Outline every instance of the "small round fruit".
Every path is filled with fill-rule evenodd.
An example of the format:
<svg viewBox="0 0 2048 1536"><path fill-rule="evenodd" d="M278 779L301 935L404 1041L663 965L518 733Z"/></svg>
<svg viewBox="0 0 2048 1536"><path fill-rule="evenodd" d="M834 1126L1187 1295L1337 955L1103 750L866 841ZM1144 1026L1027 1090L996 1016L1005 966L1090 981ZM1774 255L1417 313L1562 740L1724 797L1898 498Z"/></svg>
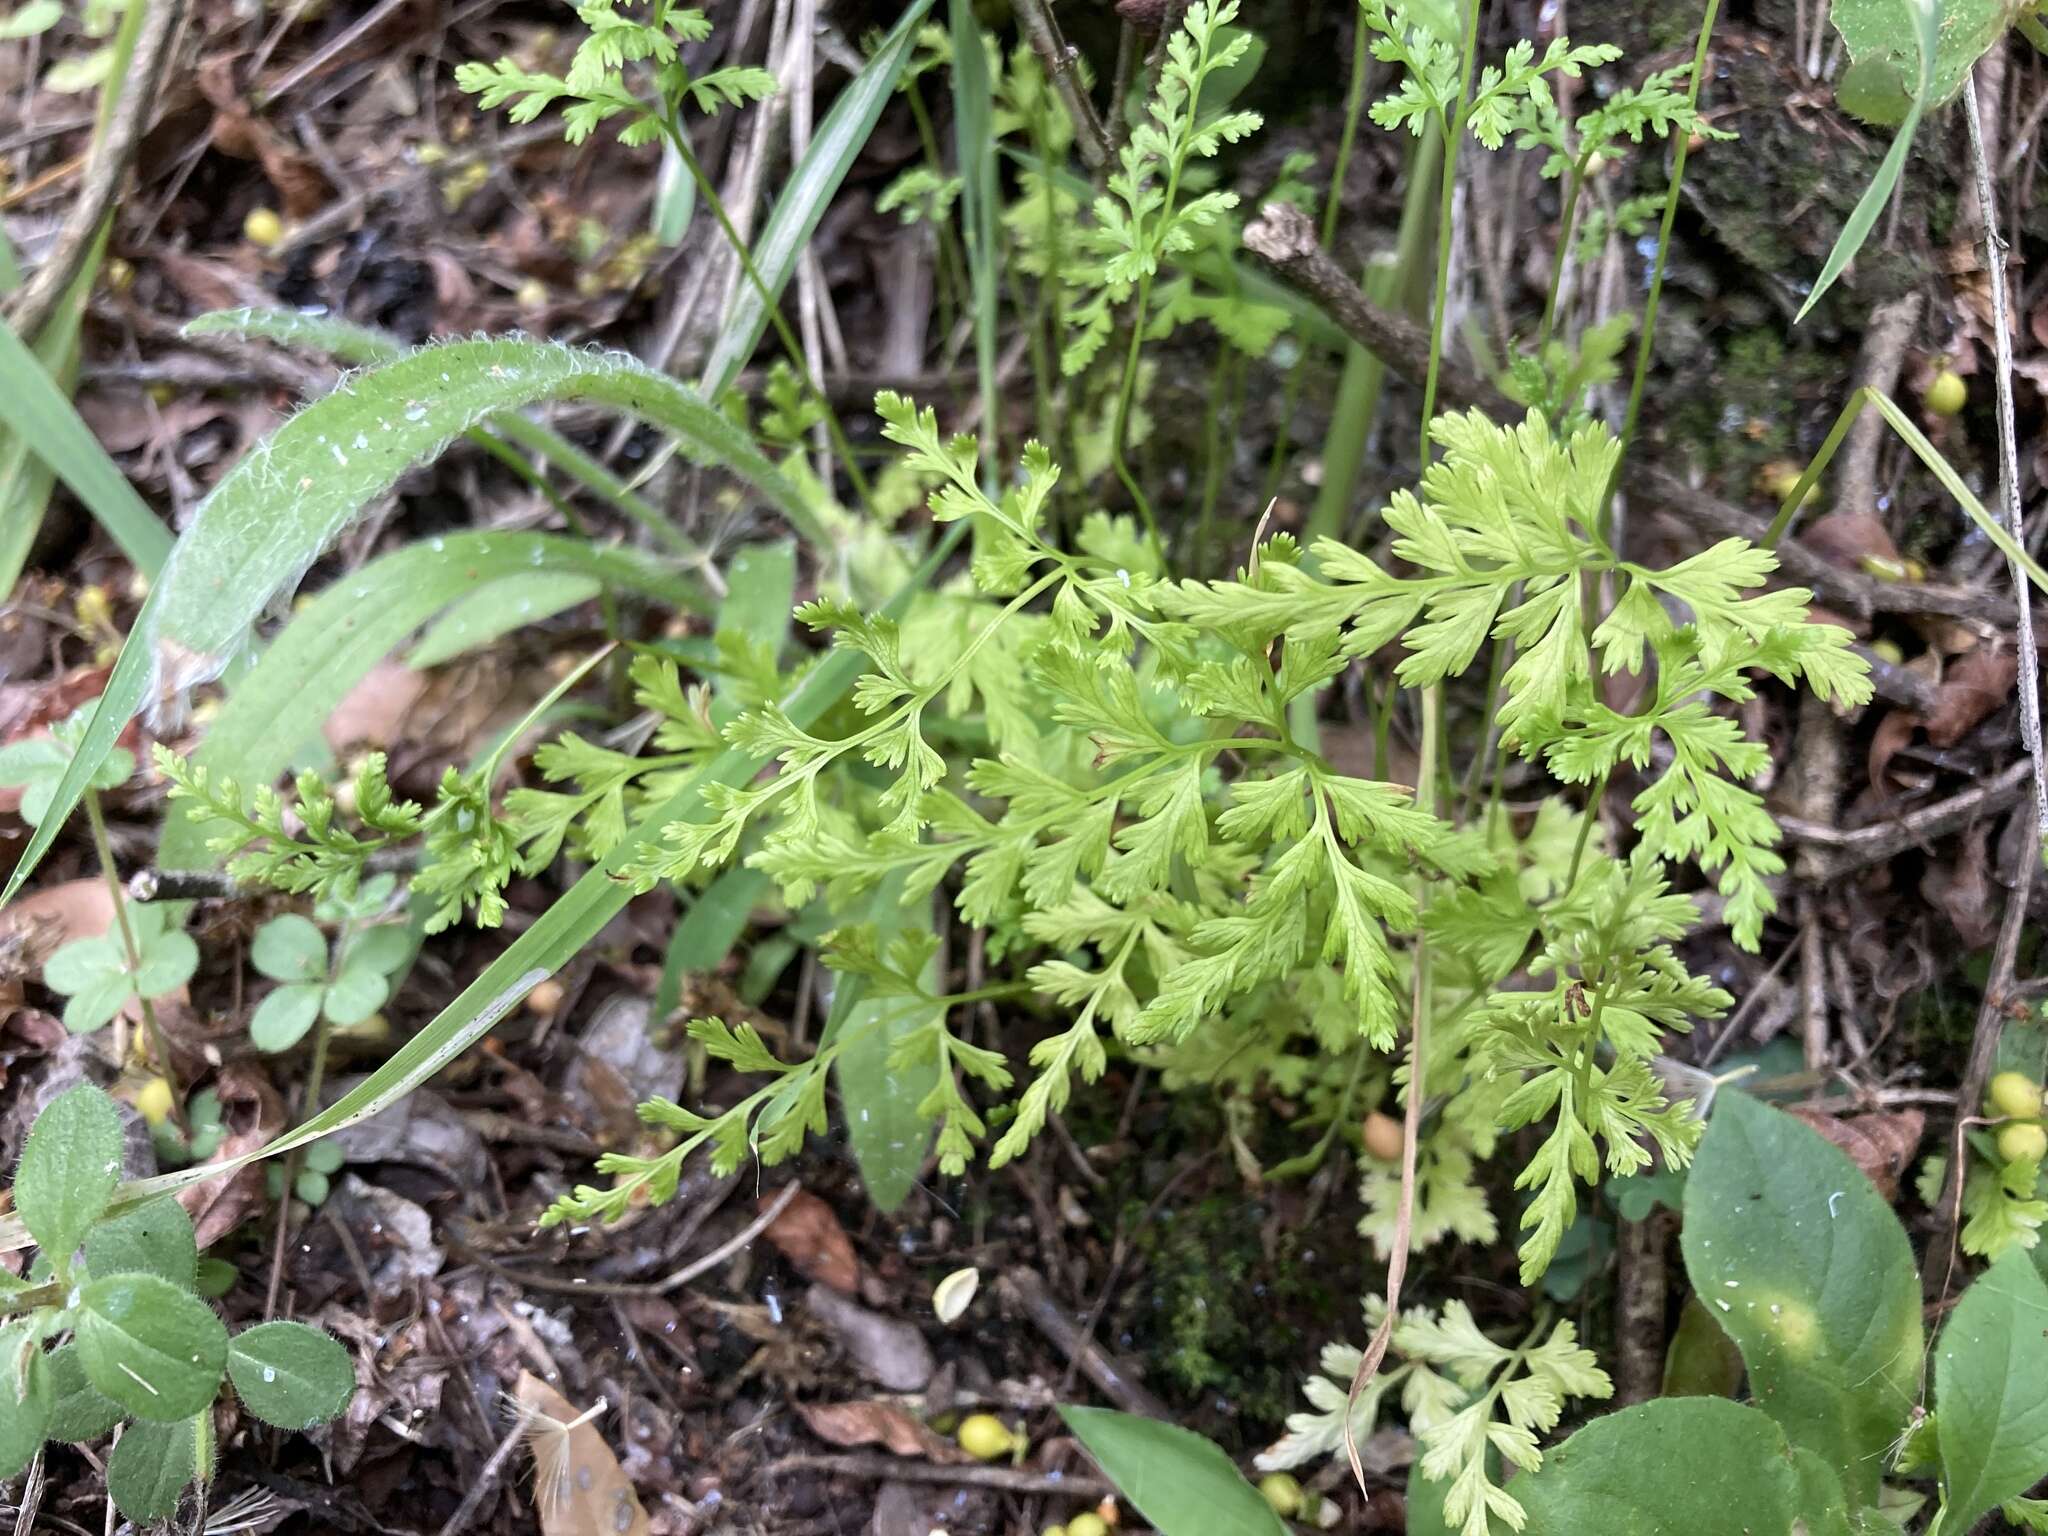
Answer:
<svg viewBox="0 0 2048 1536"><path fill-rule="evenodd" d="M1303 1503L1303 1489L1298 1480L1286 1472L1267 1473L1259 1482L1258 1490L1270 1508L1282 1518L1290 1518L1301 1510Z"/></svg>
<svg viewBox="0 0 2048 1536"><path fill-rule="evenodd" d="M1874 655L1894 666L1902 666L1906 660L1902 649L1897 642L1883 637L1871 642L1869 648Z"/></svg>
<svg viewBox="0 0 2048 1536"><path fill-rule="evenodd" d="M1067 1529L1064 1525L1057 1524L1048 1526L1041 1532L1041 1536L1068 1536Z"/></svg>
<svg viewBox="0 0 2048 1536"><path fill-rule="evenodd" d="M1382 1161L1394 1161L1402 1155L1404 1132L1400 1121L1380 1111L1375 1111L1367 1115L1363 1127L1363 1144L1368 1155Z"/></svg>
<svg viewBox="0 0 2048 1536"><path fill-rule="evenodd" d="M1108 1536L1109 1527L1106 1521L1097 1513L1090 1511L1075 1515L1068 1520L1066 1528L1068 1536Z"/></svg>
<svg viewBox="0 0 2048 1536"><path fill-rule="evenodd" d="M515 292L515 302L522 310L537 310L545 307L549 299L549 292L545 283L537 278L528 278L520 284Z"/></svg>
<svg viewBox="0 0 2048 1536"><path fill-rule="evenodd" d="M282 240L284 232L282 219L277 212L267 207L260 206L251 210L244 219L243 235L251 244L263 249L273 248Z"/></svg>
<svg viewBox="0 0 2048 1536"><path fill-rule="evenodd" d="M1988 1104L1996 1115L2026 1119L2040 1118L2044 1108L2041 1086L2021 1071L2011 1070L1997 1073L1988 1085Z"/></svg>
<svg viewBox="0 0 2048 1536"><path fill-rule="evenodd" d="M994 1415L984 1413L971 1415L961 1422L956 1433L957 1442L968 1454L981 1461L990 1461L1010 1453L1015 1445L1015 1437L1010 1428Z"/></svg>
<svg viewBox="0 0 2048 1536"><path fill-rule="evenodd" d="M1996 1143L1999 1156L2005 1164L2038 1163L2048 1156L2048 1134L2039 1123L2015 1122L2003 1126L1998 1133Z"/></svg>
<svg viewBox="0 0 2048 1536"><path fill-rule="evenodd" d="M167 1079L161 1076L153 1076L135 1092L133 1104L138 1114L152 1127L163 1123L168 1117L173 1106L173 1090Z"/></svg>
<svg viewBox="0 0 2048 1536"><path fill-rule="evenodd" d="M538 983L528 994L525 1000L526 1009L537 1016L550 1017L557 1013L564 1003L566 993L563 984L552 978L547 978Z"/></svg>
<svg viewBox="0 0 2048 1536"><path fill-rule="evenodd" d="M1939 368L1924 390L1922 398L1925 408L1933 415L1944 418L1953 418L1961 412L1967 400L1967 385L1960 376L1944 365Z"/></svg>

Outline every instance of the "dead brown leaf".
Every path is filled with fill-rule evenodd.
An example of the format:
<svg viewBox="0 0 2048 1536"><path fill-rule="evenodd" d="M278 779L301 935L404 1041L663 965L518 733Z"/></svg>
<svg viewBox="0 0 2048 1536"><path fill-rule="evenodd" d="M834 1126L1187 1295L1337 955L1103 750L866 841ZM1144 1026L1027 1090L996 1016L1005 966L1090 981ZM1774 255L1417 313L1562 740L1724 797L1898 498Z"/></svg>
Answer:
<svg viewBox="0 0 2048 1536"><path fill-rule="evenodd" d="M291 146L273 126L251 114L243 94L233 83L234 55L220 53L202 63L196 73L196 82L215 113L210 136L215 147L229 157L260 162L266 179L275 187L287 219L302 220L326 206L332 194L325 176L309 156Z"/></svg>
<svg viewBox="0 0 2048 1536"><path fill-rule="evenodd" d="M1981 823L1962 834L1953 858L1932 862L1921 882L1920 893L1947 915L1965 949L1974 950L1989 946L1997 932L2002 914L2003 891L1996 887L1990 875L1988 850L1989 826Z"/></svg>
<svg viewBox="0 0 2048 1536"><path fill-rule="evenodd" d="M1800 530L1799 541L1814 553L1844 570L1861 570L1866 559L1897 563L1901 555L1884 522L1869 511L1845 510L1830 513L1815 519Z"/></svg>
<svg viewBox="0 0 2048 1536"><path fill-rule="evenodd" d="M214 1083L223 1117L230 1129L211 1161L224 1162L263 1145L279 1135L286 1124L282 1101L264 1073L248 1062L225 1066ZM209 1179L177 1191L176 1197L192 1217L201 1248L220 1240L267 1204L264 1168L254 1163L226 1179Z"/></svg>
<svg viewBox="0 0 2048 1536"><path fill-rule="evenodd" d="M847 1447L880 1444L897 1456L922 1458L945 1463L961 1463L971 1460L957 1445L941 1436L902 1407L885 1401L861 1401L832 1404L796 1404L796 1410L814 1434L834 1446Z"/></svg>
<svg viewBox="0 0 2048 1536"><path fill-rule="evenodd" d="M1854 1116L1839 1116L1809 1106L1794 1106L1789 1112L1845 1152L1888 1201L1897 1197L1899 1178L1919 1145L1925 1126L1925 1115L1918 1109L1873 1112Z"/></svg>
<svg viewBox="0 0 2048 1536"><path fill-rule="evenodd" d="M2014 696L2018 667L2017 652L2002 646L1981 646L1956 658L1947 668L1939 684L1934 705L1925 722L1928 740L1939 748L1952 747L1972 729Z"/></svg>
<svg viewBox="0 0 2048 1536"><path fill-rule="evenodd" d="M764 1236L806 1277L851 1297L858 1292L861 1271L859 1261L850 1240L828 1204L808 1191L800 1191L766 1229ZM780 1191L760 1197L759 1209L766 1209L779 1195Z"/></svg>
<svg viewBox="0 0 2048 1536"><path fill-rule="evenodd" d="M534 1499L542 1536L646 1536L650 1520L594 1418L590 1418L532 1372L521 1372L515 1398L529 1416L526 1440L535 1464Z"/></svg>

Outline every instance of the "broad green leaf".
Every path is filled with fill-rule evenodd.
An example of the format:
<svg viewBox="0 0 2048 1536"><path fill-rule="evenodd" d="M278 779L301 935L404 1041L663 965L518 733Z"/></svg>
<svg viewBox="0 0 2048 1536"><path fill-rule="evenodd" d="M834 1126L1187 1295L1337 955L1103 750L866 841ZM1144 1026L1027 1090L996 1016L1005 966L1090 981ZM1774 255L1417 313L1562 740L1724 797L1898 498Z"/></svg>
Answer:
<svg viewBox="0 0 2048 1536"><path fill-rule="evenodd" d="M38 35L50 29L62 18L63 8L58 0L27 0L0 22L0 40L14 41Z"/></svg>
<svg viewBox="0 0 2048 1536"><path fill-rule="evenodd" d="M211 312L186 323L183 333L189 336L220 334L258 337L282 345L326 354L353 365L377 365L397 359L411 349L396 336L330 316L311 316L294 310L241 308ZM545 425L517 414L507 414L469 431L468 436L504 459L501 440L534 452L641 524L674 553L701 564L706 557L672 522L599 462ZM706 604L702 588L693 582L682 606L700 608Z"/></svg>
<svg viewBox="0 0 2048 1536"><path fill-rule="evenodd" d="M304 1430L336 1417L346 1407L355 1385L354 1369L347 1350L326 1332L297 1322L273 1321L242 1330L230 1343L227 1371L241 1399L258 1418L282 1428Z"/></svg>
<svg viewBox="0 0 2048 1536"><path fill-rule="evenodd" d="M96 1087L82 1082L50 1102L39 1114L27 1138L14 1186L14 1208L47 1257L60 1267L67 1265L91 1226L106 1209L120 1178L122 1147L121 1121L111 1099Z"/></svg>
<svg viewBox="0 0 2048 1536"><path fill-rule="evenodd" d="M91 1033L109 1023L136 991L127 970L120 940L109 935L97 938L73 941L54 952L44 966L44 984L67 997L62 1019L71 1034Z"/></svg>
<svg viewBox="0 0 2048 1536"><path fill-rule="evenodd" d="M590 577L568 572L529 572L481 589L456 602L407 654L407 664L416 669L432 668L529 624L535 624L596 597L601 583Z"/></svg>
<svg viewBox="0 0 2048 1536"><path fill-rule="evenodd" d="M791 540L747 544L734 551L725 568L727 591L719 606L716 626L719 633L736 633L756 648L778 657L785 646L791 624L796 578L795 545Z"/></svg>
<svg viewBox="0 0 2048 1536"><path fill-rule="evenodd" d="M1700 1396L1734 1397L1740 1388L1744 1367L1740 1351L1715 1320L1707 1305L1697 1295L1687 1297L1667 1350L1661 1393L1667 1397Z"/></svg>
<svg viewBox="0 0 2048 1536"><path fill-rule="evenodd" d="M384 976L368 966L348 966L327 988L322 1009L332 1023L345 1027L361 1023L383 1006L390 994L390 985Z"/></svg>
<svg viewBox="0 0 2048 1536"><path fill-rule="evenodd" d="M837 96L793 171L750 253L770 299L779 299L815 229L864 145L915 46L917 31L933 0L912 0L856 77ZM762 295L742 273L737 283L730 308L700 377L700 389L707 400L720 396L752 353L768 321Z"/></svg>
<svg viewBox="0 0 2048 1536"><path fill-rule="evenodd" d="M272 1053L288 1050L302 1039L318 1018L326 988L321 983L301 982L280 986L263 999L250 1018L249 1031L251 1040L259 1050Z"/></svg>
<svg viewBox="0 0 2048 1536"><path fill-rule="evenodd" d="M0 1330L0 1480L13 1479L28 1465L47 1437L53 1397L51 1373L35 1325L27 1319Z"/></svg>
<svg viewBox="0 0 2048 1536"><path fill-rule="evenodd" d="M86 1236L85 1251L88 1274L99 1277L136 1272L154 1274L188 1291L195 1285L198 1257L195 1232L191 1219L174 1199L161 1198L98 1222Z"/></svg>
<svg viewBox="0 0 2048 1536"><path fill-rule="evenodd" d="M1287 1528L1219 1448L1198 1434L1160 1421L1113 1410L1061 1405L1058 1410L1063 1421L1121 1492L1163 1536L1286 1536Z"/></svg>
<svg viewBox="0 0 2048 1536"><path fill-rule="evenodd" d="M247 785L270 784L318 739L323 723L349 690L418 628L452 603L503 578L546 571L579 573L665 601L674 601L673 579L628 551L601 550L583 540L551 534L464 533L412 545L372 561L312 599L232 690L192 760ZM157 856L161 868L202 869L216 862L205 846L208 833L180 814L166 820Z"/></svg>
<svg viewBox="0 0 2048 1536"><path fill-rule="evenodd" d="M1802 1528L1811 1536L1849 1531L1839 1489L1817 1460L1796 1461L1780 1426L1763 1412L1722 1398L1660 1399L1600 1417L1547 1453L1539 1470L1514 1479L1510 1490L1528 1515L1522 1536L1695 1536L1702 1532L1742 1532L1783 1536Z"/></svg>
<svg viewBox="0 0 2048 1536"><path fill-rule="evenodd" d="M653 1017L657 1022L668 1018L679 1002L685 975L713 970L736 945L757 902L768 892L772 882L765 872L740 865L721 872L690 905L672 933L655 995Z"/></svg>
<svg viewBox="0 0 2048 1536"><path fill-rule="evenodd" d="M2011 13L2001 0L1932 0L1933 22L1931 47L1921 39L1928 35L1915 0L1833 0L1830 16L1848 51L1851 62L1837 90L1843 106L1865 120L1884 127L1901 124L1917 94L1928 111L1957 97L1973 64L2005 33ZM1916 82L1922 80L1921 55L1927 49L1927 72L1916 94Z"/></svg>
<svg viewBox="0 0 2048 1536"><path fill-rule="evenodd" d="M1940 19L1936 8L1943 0L1869 0L1873 5L1891 8L1909 21L1905 31L1918 58L1912 97L1891 146L1872 181L1851 212L1814 285L1794 320L1802 320L1859 252L1902 175L1919 121L1933 94Z"/></svg>
<svg viewBox="0 0 2048 1536"><path fill-rule="evenodd" d="M1887 1204L1847 1156L1801 1122L1740 1093L1723 1093L1687 1180L1682 1248L1693 1287L1743 1353L1755 1398L1793 1440L1843 1470L1848 1497L1858 1508L1875 1503L1885 1448L1895 1439L1915 1404L1923 1349L1918 1282L1905 1233Z"/></svg>
<svg viewBox="0 0 2048 1536"><path fill-rule="evenodd" d="M268 1144L230 1158L131 1183L118 1192L123 1207L205 1181L307 1145L375 1116L448 1066L513 1009L537 983L576 955L631 900L632 888L622 871L659 845L663 829L673 822L707 820L712 811L701 795L705 784L742 785L760 773L767 759L732 748L682 782L668 800L647 810L618 849L585 874L426 1026L334 1104ZM847 696L866 662L858 652L842 649L829 654L800 680L780 704L786 717L805 727ZM955 523L881 611L897 619L912 597L930 582L965 534L966 523ZM25 1246L30 1236L15 1217L0 1217L0 1252Z"/></svg>
<svg viewBox="0 0 2048 1536"><path fill-rule="evenodd" d="M107 1490L120 1512L137 1525L165 1520L176 1513L183 1489L197 1476L197 1435L190 1417L167 1423L136 1423L128 1427L107 1458Z"/></svg>
<svg viewBox="0 0 2048 1536"><path fill-rule="evenodd" d="M323 979L327 972L329 953L326 937L311 920L298 913L286 913L267 922L255 933L250 952L251 962L263 975L282 982L303 982Z"/></svg>
<svg viewBox="0 0 2048 1536"><path fill-rule="evenodd" d="M65 1343L47 1356L52 1392L46 1436L50 1439L71 1444L95 1440L109 1432L124 1416L121 1407L92 1386L85 1374L77 1343Z"/></svg>
<svg viewBox="0 0 2048 1536"><path fill-rule="evenodd" d="M934 1133L934 1125L917 1111L933 1084L929 1072L892 1070L888 1058L899 1041L945 1011L914 997L867 998L861 976L839 976L823 1042L844 1033L849 1038L833 1066L849 1142L870 1200L885 1214L898 1208L913 1189ZM932 930L929 899L905 903L903 873L891 872L869 896L862 919L875 926L882 949L907 932ZM921 979L928 988L937 988L936 955Z"/></svg>
<svg viewBox="0 0 2048 1536"><path fill-rule="evenodd" d="M2027 1491L2048 1475L2048 1289L2025 1251L2014 1249L1990 1266L1965 1292L1944 1325L1935 1348L1935 1422L1945 1487L1941 1529L1964 1533L1991 1507Z"/></svg>
<svg viewBox="0 0 2048 1536"><path fill-rule="evenodd" d="M165 566L172 549L172 537L100 445L43 363L8 327L0 326L0 422L14 438L31 445L35 453L75 494L136 567L152 577ZM7 511L10 521L19 511L11 505Z"/></svg>
<svg viewBox="0 0 2048 1536"><path fill-rule="evenodd" d="M388 490L405 470L437 453L449 438L498 414L543 401L577 399L612 406L674 432L696 455L722 463L794 518L807 518L810 508L736 425L685 387L625 356L524 340L472 340L425 348L363 374L294 416L225 475L200 506L139 615L52 806L16 866L0 901L10 900L37 865L125 724L160 684L187 685L217 673L243 645L255 618L371 501Z"/></svg>
<svg viewBox="0 0 2048 1536"><path fill-rule="evenodd" d="M81 1290L77 1327L82 1366L91 1384L140 1419L166 1424L207 1409L217 1392L227 1354L227 1332L214 1311L189 1291L151 1274L120 1274L92 1280Z"/></svg>

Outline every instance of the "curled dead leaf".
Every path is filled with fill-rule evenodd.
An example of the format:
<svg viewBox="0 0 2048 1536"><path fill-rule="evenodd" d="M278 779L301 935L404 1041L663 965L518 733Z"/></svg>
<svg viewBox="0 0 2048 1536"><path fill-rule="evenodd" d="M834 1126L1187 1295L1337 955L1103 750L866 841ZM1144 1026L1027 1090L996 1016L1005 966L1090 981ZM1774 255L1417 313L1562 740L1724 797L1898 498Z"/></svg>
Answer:
<svg viewBox="0 0 2048 1536"><path fill-rule="evenodd" d="M802 1275L849 1296L857 1292L861 1273L859 1260L848 1237L828 1203L807 1191L800 1191L766 1229L764 1235ZM766 1210L781 1193L777 1191L762 1195L757 1208Z"/></svg>
<svg viewBox="0 0 2048 1536"><path fill-rule="evenodd" d="M972 1460L962 1451L899 1405L883 1401L860 1401L834 1404L795 1404L797 1411L813 1434L834 1446L849 1447L878 1444L898 1456L923 1458L952 1465Z"/></svg>
<svg viewBox="0 0 2048 1536"><path fill-rule="evenodd" d="M650 1520L596 1421L605 1404L600 1398L595 1411L575 1409L562 1395L531 1372L522 1372L514 1395L525 1424L526 1442L535 1466L534 1499L542 1536L647 1536Z"/></svg>
<svg viewBox="0 0 2048 1536"><path fill-rule="evenodd" d="M1839 1116L1808 1106L1794 1106L1789 1112L1845 1152L1887 1200L1896 1198L1899 1178L1917 1149L1925 1128L1925 1115L1918 1109L1873 1112L1854 1116Z"/></svg>

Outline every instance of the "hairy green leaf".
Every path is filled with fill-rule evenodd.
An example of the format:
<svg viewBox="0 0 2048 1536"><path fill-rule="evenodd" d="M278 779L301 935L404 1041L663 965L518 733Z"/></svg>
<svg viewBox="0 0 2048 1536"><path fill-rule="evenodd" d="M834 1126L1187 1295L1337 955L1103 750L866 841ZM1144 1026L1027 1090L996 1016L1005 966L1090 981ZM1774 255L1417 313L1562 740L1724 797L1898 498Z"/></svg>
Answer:
<svg viewBox="0 0 2048 1536"><path fill-rule="evenodd" d="M1208 1439L1178 1426L1114 1410L1060 1405L1059 1416L1120 1491L1163 1536L1286 1536L1286 1527L1220 1449Z"/></svg>

